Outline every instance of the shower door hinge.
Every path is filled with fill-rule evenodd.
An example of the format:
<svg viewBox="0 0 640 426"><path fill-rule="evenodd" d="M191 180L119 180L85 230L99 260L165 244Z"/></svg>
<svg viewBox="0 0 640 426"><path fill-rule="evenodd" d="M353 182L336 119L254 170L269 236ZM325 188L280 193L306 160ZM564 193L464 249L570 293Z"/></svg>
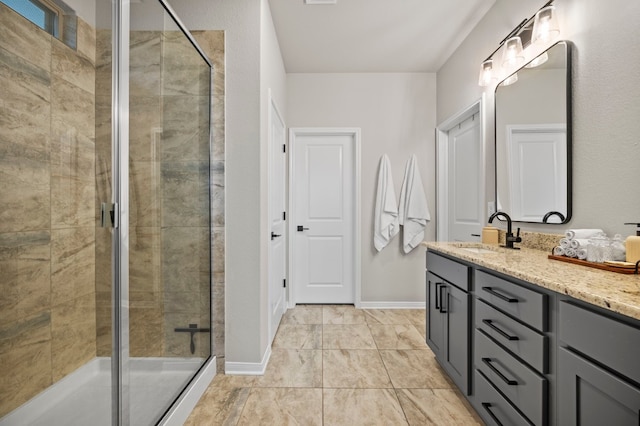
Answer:
<svg viewBox="0 0 640 426"><path fill-rule="evenodd" d="M106 203L102 202L101 205L101 209L100 224L102 228L118 228L118 217L117 213L118 209L118 203Z"/></svg>
<svg viewBox="0 0 640 426"><path fill-rule="evenodd" d="M283 279L283 287L286 288L287 287L286 283L286 279Z"/></svg>

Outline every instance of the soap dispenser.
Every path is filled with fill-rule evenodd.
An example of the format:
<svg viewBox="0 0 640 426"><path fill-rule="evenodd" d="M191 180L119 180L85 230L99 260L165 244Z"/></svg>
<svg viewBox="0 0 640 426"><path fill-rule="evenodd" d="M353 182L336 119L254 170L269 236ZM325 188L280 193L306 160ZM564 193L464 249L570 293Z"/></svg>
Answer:
<svg viewBox="0 0 640 426"><path fill-rule="evenodd" d="M637 225L636 236L629 236L626 240L625 244L626 248L626 261L634 264L640 260L640 223L625 223L625 225Z"/></svg>

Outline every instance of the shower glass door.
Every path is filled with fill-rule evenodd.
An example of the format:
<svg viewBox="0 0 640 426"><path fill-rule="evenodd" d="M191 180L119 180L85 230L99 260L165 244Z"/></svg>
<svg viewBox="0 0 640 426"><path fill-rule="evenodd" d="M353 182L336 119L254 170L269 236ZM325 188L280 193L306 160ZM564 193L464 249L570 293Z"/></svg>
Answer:
<svg viewBox="0 0 640 426"><path fill-rule="evenodd" d="M153 425L161 418L211 355L211 283L209 170L210 166L210 111L211 67L189 34L183 28L166 3L158 0L130 4L129 58L128 241L128 325L123 332L129 339L123 339L122 385L128 389L128 409L123 406L123 415L128 416L131 425Z"/></svg>

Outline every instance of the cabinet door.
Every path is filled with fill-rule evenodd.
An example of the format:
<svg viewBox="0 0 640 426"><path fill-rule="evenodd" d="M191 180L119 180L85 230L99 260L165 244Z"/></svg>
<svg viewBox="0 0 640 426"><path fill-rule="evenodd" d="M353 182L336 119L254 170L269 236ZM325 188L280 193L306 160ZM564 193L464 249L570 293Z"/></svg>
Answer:
<svg viewBox="0 0 640 426"><path fill-rule="evenodd" d="M640 389L615 376L609 372L573 353L564 348L560 348L558 370L559 420L558 425L572 425L591 426L610 425L621 426L632 425L636 426L640 424Z"/></svg>
<svg viewBox="0 0 640 426"><path fill-rule="evenodd" d="M427 344L439 359L444 354L445 336L445 323L446 317L442 312L441 301L445 296L446 286L443 280L429 272L428 271L427 276Z"/></svg>
<svg viewBox="0 0 640 426"><path fill-rule="evenodd" d="M454 286L447 284L446 295L443 301L442 310L446 312L446 326L445 339L446 345L444 363L444 367L454 381L465 394L468 394L469 384L469 366L470 362L469 349L469 301L470 295Z"/></svg>

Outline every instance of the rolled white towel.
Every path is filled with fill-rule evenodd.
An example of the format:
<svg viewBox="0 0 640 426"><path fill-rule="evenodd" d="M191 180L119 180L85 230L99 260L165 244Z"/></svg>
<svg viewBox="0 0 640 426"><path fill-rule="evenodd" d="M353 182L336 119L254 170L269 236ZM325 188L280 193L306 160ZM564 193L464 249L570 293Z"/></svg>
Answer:
<svg viewBox="0 0 640 426"><path fill-rule="evenodd" d="M589 239L571 239L570 242L570 247L574 249L586 248L589 243Z"/></svg>
<svg viewBox="0 0 640 426"><path fill-rule="evenodd" d="M580 248L576 250L577 258L581 260L586 260L587 256L587 249L585 248Z"/></svg>
<svg viewBox="0 0 640 426"><path fill-rule="evenodd" d="M555 246L553 250L553 255L558 256L563 256L565 255L565 251L562 247L558 246Z"/></svg>
<svg viewBox="0 0 640 426"><path fill-rule="evenodd" d="M570 247L570 239L566 238L562 238L559 243L561 248L566 249Z"/></svg>
<svg viewBox="0 0 640 426"><path fill-rule="evenodd" d="M565 232L565 236L569 239L587 239L592 237L599 233L603 233L603 229L570 229Z"/></svg>
<svg viewBox="0 0 640 426"><path fill-rule="evenodd" d="M573 258L576 258L577 256L576 250L570 247L566 249L565 250L565 256Z"/></svg>

